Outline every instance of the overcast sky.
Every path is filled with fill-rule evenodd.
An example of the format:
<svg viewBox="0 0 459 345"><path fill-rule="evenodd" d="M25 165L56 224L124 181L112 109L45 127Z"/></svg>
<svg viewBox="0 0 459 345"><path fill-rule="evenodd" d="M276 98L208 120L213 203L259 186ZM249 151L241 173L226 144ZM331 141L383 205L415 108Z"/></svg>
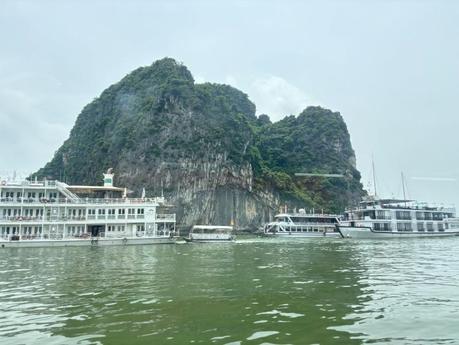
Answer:
<svg viewBox="0 0 459 345"><path fill-rule="evenodd" d="M383 196L401 196L400 171L406 174L409 196L427 201L459 204L458 115L459 79L459 1L265 1L29 1L0 0L0 177L11 171L31 172L44 165L67 137L81 109L106 88L134 69L166 56L182 61L192 72L197 82L208 81L230 84L246 92L257 107L257 113L266 113L274 120L299 112L308 105L320 105L341 112L348 126L365 187L371 178L371 160L374 155L379 193Z"/></svg>

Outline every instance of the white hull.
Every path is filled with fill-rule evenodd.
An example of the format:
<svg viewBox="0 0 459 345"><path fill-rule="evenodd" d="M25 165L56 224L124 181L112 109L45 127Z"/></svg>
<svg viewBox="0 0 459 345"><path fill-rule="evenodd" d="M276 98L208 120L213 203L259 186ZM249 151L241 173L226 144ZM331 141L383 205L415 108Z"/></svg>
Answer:
<svg viewBox="0 0 459 345"><path fill-rule="evenodd" d="M75 239L53 240L30 240L8 241L0 240L0 248L9 248L13 247L17 248L42 247L53 247L86 246L100 246L123 245L135 245L158 244L170 244L175 242L174 238L164 237L142 237L140 238L110 238L88 239Z"/></svg>
<svg viewBox="0 0 459 345"><path fill-rule="evenodd" d="M191 241L189 242L202 243L212 243L233 242L236 240L232 239L217 239L213 240L207 239L193 239L188 241Z"/></svg>
<svg viewBox="0 0 459 345"><path fill-rule="evenodd" d="M325 233L321 232L311 232L297 233L277 232L273 234L267 233L268 236L276 237L281 238L322 238L326 237L341 238L341 234L338 232L329 232Z"/></svg>
<svg viewBox="0 0 459 345"><path fill-rule="evenodd" d="M193 242L230 242L234 241L234 236L225 234L192 234L188 237L188 241Z"/></svg>
<svg viewBox="0 0 459 345"><path fill-rule="evenodd" d="M390 232L374 231L369 228L363 227L338 226L339 230L344 238L352 238L373 239L378 238L376 239L401 238L415 238L438 237L445 237L458 236L459 232L448 231L438 232L439 231L431 232L394 232Z"/></svg>

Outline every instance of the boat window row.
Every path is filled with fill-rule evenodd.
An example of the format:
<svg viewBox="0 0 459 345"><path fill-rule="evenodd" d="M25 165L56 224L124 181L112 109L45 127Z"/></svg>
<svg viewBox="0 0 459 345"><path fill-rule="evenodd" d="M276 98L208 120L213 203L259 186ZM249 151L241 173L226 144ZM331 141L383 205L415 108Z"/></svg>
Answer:
<svg viewBox="0 0 459 345"><path fill-rule="evenodd" d="M25 202L29 201L33 201L46 199L55 200L58 198L58 192L47 192L49 193L31 191L22 193L21 191L16 192L10 191L0 192L0 198L2 202L11 201L18 201L20 202L25 201Z"/></svg>
<svg viewBox="0 0 459 345"><path fill-rule="evenodd" d="M329 231L333 231L336 229L333 227L320 227L322 228L316 227L285 227L285 232L322 232L325 230Z"/></svg>
<svg viewBox="0 0 459 345"><path fill-rule="evenodd" d="M391 220L392 216L391 211L379 210L368 210L361 212L356 212L356 219L370 219ZM415 214L415 220L433 220L440 221L446 218L453 217L453 214L449 213L437 212L420 212L418 210ZM400 220L412 220L414 216L411 211L405 210L396 210L395 213L395 219ZM355 217L350 217L351 219Z"/></svg>
<svg viewBox="0 0 459 345"><path fill-rule="evenodd" d="M374 230L379 231L390 231L392 230L391 225L390 223L374 223L373 226Z"/></svg>
<svg viewBox="0 0 459 345"><path fill-rule="evenodd" d="M143 208L128 208L126 217L126 209L122 208L123 209L110 209L100 208L98 209L88 209L88 219L102 218L115 219L115 218L122 219L126 218L130 219L137 218L144 218L144 213L145 213Z"/></svg>
<svg viewBox="0 0 459 345"><path fill-rule="evenodd" d="M42 227L43 226L28 226L22 227L22 229L21 230L19 226L2 226L4 227L0 227L0 238L7 239L11 236L18 236L23 235L21 236L25 239L32 239L39 238L41 237L43 232Z"/></svg>
<svg viewBox="0 0 459 345"><path fill-rule="evenodd" d="M114 232L116 231L120 232L124 232L125 230L125 226L123 225L108 225L107 227L107 231L110 232Z"/></svg>
<svg viewBox="0 0 459 345"><path fill-rule="evenodd" d="M396 211L396 219L401 220L411 220L411 212L409 211Z"/></svg>
<svg viewBox="0 0 459 345"><path fill-rule="evenodd" d="M67 209L63 208L45 208L39 208L14 208L4 208L0 214L0 219L15 220L21 221L24 220L29 220L42 219L45 215L47 219L67 219L82 220L86 219L86 210L82 208ZM88 219L104 218L113 219L117 217L120 219L126 218L126 209L104 209L100 208L98 209L88 209L87 211ZM144 218L145 210L142 208L129 208L127 211L127 218L138 218L136 219Z"/></svg>
<svg viewBox="0 0 459 345"><path fill-rule="evenodd" d="M415 223L416 230L420 232L425 231L431 232L437 230L439 231L443 231L448 228L445 224L441 223L437 223L436 229L435 228L434 223L430 222L425 223L421 222ZM390 223L373 223L373 229L376 231L392 231L392 227ZM401 222L396 224L397 231L414 231L413 224L411 223L403 223ZM457 226L459 229L459 224Z"/></svg>
<svg viewBox="0 0 459 345"><path fill-rule="evenodd" d="M337 222L336 218L313 217L291 217L291 219L294 223L298 224L299 223L309 223L328 224L333 224L337 223Z"/></svg>

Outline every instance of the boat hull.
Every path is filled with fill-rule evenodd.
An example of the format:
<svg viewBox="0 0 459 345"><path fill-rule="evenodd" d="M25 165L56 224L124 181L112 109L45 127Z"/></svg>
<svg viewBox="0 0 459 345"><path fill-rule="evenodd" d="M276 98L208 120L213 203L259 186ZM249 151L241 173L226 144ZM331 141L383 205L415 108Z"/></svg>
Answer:
<svg viewBox="0 0 459 345"><path fill-rule="evenodd" d="M140 238L116 238L82 239L45 240L18 240L0 241L0 248L21 248L44 247L68 247L91 246L105 246L136 245L159 244L172 244L176 242L173 238L165 237L144 237Z"/></svg>
<svg viewBox="0 0 459 345"><path fill-rule="evenodd" d="M297 238L325 238L323 237L331 238L329 237L336 238L340 238L342 237L340 233L338 232L329 232L325 233L321 232L316 232L294 233L295 232L290 233L277 232L273 234L265 234L270 237L283 238L292 238L290 239Z"/></svg>
<svg viewBox="0 0 459 345"><path fill-rule="evenodd" d="M188 241L188 242L193 243L222 243L235 242L235 240L233 239L224 239L206 240L204 239L200 240L196 239L193 239Z"/></svg>
<svg viewBox="0 0 459 345"><path fill-rule="evenodd" d="M368 227L338 226L339 231L342 235L343 238L354 238L371 239L406 238L416 238L439 237L445 237L458 236L459 232L446 231L442 232L389 232L375 231Z"/></svg>
<svg viewBox="0 0 459 345"><path fill-rule="evenodd" d="M218 235L214 236L198 234L193 234L184 240L188 242L209 243L231 242L234 242L235 238L234 236L228 235Z"/></svg>

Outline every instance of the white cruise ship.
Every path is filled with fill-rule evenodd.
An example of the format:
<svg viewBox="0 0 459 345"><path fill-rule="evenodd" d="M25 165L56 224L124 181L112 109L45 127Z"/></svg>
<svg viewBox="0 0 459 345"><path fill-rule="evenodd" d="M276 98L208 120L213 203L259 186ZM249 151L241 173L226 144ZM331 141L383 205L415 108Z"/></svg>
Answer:
<svg viewBox="0 0 459 345"><path fill-rule="evenodd" d="M344 238L396 238L405 237L409 238L418 237L427 237L454 236L459 234L459 219L455 217L455 209L438 206L431 206L410 200L382 199L370 198L362 202L358 208L346 212L345 220L338 225L338 229Z"/></svg>
<svg viewBox="0 0 459 345"><path fill-rule="evenodd" d="M275 216L274 221L267 224L262 228L265 235L280 237L296 238L317 237L341 237L341 234L337 230L336 225L339 223L341 215L326 214L306 213L305 209L300 209L298 213L281 213Z"/></svg>
<svg viewBox="0 0 459 345"><path fill-rule="evenodd" d="M104 186L94 186L70 185L57 181L28 181L16 182L0 181L0 247L78 246L93 245L118 245L168 243L174 243L172 236L175 232L175 214L158 214L157 210L164 202L164 198L147 198L143 197L138 199L127 198L127 189L113 186L113 174L109 171L104 176Z"/></svg>

